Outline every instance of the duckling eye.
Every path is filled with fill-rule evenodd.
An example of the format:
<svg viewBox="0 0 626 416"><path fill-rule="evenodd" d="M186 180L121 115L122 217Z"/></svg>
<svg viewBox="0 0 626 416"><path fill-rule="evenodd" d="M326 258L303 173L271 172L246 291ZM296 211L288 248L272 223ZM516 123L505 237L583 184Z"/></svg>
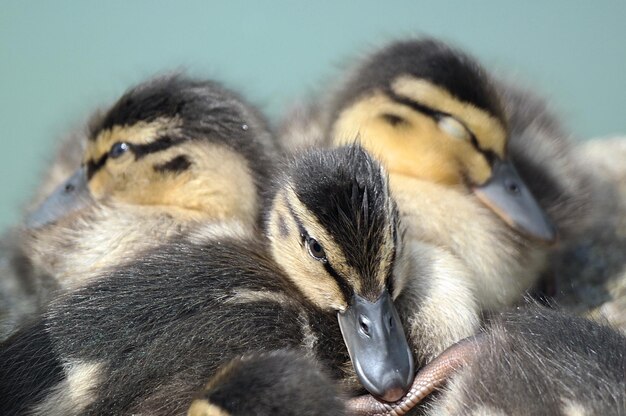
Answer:
<svg viewBox="0 0 626 416"><path fill-rule="evenodd" d="M110 150L109 152L109 156L114 159L119 157L125 153L130 149L130 145L128 143L124 142L117 142L112 145Z"/></svg>
<svg viewBox="0 0 626 416"><path fill-rule="evenodd" d="M327 261L324 249L323 248L318 242L318 241L310 237L307 241L307 248L310 255L315 259L319 261L325 262Z"/></svg>
<svg viewBox="0 0 626 416"><path fill-rule="evenodd" d="M449 135L455 138L467 141L471 141L471 137L467 129L459 121L452 117L448 116L442 116L438 121L438 125L440 129Z"/></svg>

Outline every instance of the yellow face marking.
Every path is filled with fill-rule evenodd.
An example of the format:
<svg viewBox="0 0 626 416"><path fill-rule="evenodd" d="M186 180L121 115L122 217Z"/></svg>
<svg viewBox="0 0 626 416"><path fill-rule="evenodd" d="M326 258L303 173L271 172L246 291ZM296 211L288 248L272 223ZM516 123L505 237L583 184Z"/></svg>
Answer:
<svg viewBox="0 0 626 416"><path fill-rule="evenodd" d="M112 145L118 142L125 142L137 145L145 145L153 142L165 134L175 133L179 129L180 121L176 119L158 119L152 122L139 122L131 126L115 126L102 132L93 140L89 140L85 154L84 162L97 162L111 150ZM100 199L118 189L123 188L129 182L128 173L129 167L136 161L131 150L116 159L108 158L104 166L97 171L89 181L88 186L93 196ZM131 168L131 172L135 170Z"/></svg>
<svg viewBox="0 0 626 416"><path fill-rule="evenodd" d="M461 102L444 89L425 80L417 79L407 76L403 76L392 82L392 89L396 94L406 97L436 110L450 114L465 124L468 129L472 132L483 149L489 149L504 159L507 135L505 129L501 122L483 110L465 102Z"/></svg>
<svg viewBox="0 0 626 416"><path fill-rule="evenodd" d="M289 189L286 195L287 200L304 226L310 237L318 241L325 250L326 257L333 268L336 271L347 280L357 293L361 291L361 282L356 271L352 267L347 264L343 252L331 236L326 230L317 220L314 215L297 197L293 190Z"/></svg>
<svg viewBox="0 0 626 416"><path fill-rule="evenodd" d="M86 149L84 161L86 162L90 160L97 161L104 155L108 153L114 143L119 142L125 142L139 145L144 144L149 144L162 135L167 134L175 133L179 131L182 123L178 118L159 118L151 122L138 122L130 126L115 126L109 129L100 132L94 140L90 140Z"/></svg>
<svg viewBox="0 0 626 416"><path fill-rule="evenodd" d="M226 146L201 140L192 140L171 148L152 158L145 157L146 175L154 175L152 190L141 203L178 207L197 213L205 218L220 219L239 219L251 224L255 222L259 203L256 186L246 159L240 154ZM181 173L158 173L154 171L154 164L161 164L183 154L192 164L189 169Z"/></svg>
<svg viewBox="0 0 626 416"><path fill-rule="evenodd" d="M467 178L474 185L483 185L493 173L483 154L474 148L462 131L457 131L463 124L474 136L482 149L489 150L504 159L507 137L506 130L500 121L485 111L468 103L461 102L444 89L434 85L427 81L406 76L400 76L392 83L391 88L395 94L452 116L456 121L444 120L439 124L429 116L394 101L381 91L375 91L359 100L341 112L333 127L332 134L336 144L346 144L358 140L375 156L385 163L391 174L401 174L448 185L463 184ZM385 119L387 115L397 118L398 122L394 124Z"/></svg>
<svg viewBox="0 0 626 416"><path fill-rule="evenodd" d="M491 170L483 155L474 149L471 143L449 135L442 131L433 119L406 106L398 104L381 92L376 92L342 111L333 129L332 134L335 145L349 144L358 140L370 153L384 164L391 175L400 174L449 185L463 184L466 175L475 184L484 183L491 175ZM393 125L383 117L387 115L397 116L403 121Z"/></svg>
<svg viewBox="0 0 626 416"><path fill-rule="evenodd" d="M312 258L309 254L306 247L302 245L298 224L292 214L289 206L291 206L311 237L316 239L323 246L329 261L339 273L345 273L349 268L342 259L343 256L337 246L317 222L312 215L298 200L293 190L287 188L276 195L270 216L268 228L272 254L275 260L306 297L322 309L334 311L347 309L348 302L334 278L328 274L321 262ZM348 278L355 275L352 270L352 274L342 274Z"/></svg>
<svg viewBox="0 0 626 416"><path fill-rule="evenodd" d="M258 202L257 190L246 159L240 154L224 145L197 138L187 139L166 149L149 153L138 159L129 151L116 159L108 158L105 165L94 174L88 184L91 193L98 200L105 200L134 205L163 207L170 214L190 220L216 220L237 219L251 224L256 221ZM115 127L101 133L88 147L85 160L98 161L116 142L126 142L138 145L149 144L168 134L176 133L180 128L180 122L175 119L161 119L151 123L140 122L130 127ZM155 169L177 158L182 156L190 165L186 170L176 172Z"/></svg>

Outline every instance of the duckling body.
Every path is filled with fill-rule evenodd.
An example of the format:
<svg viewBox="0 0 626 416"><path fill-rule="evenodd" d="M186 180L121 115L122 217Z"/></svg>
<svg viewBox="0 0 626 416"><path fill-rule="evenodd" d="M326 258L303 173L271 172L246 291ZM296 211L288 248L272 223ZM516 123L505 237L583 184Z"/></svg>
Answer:
<svg viewBox="0 0 626 416"><path fill-rule="evenodd" d="M449 189L430 182L408 178L402 178L396 181L390 176L390 182L401 211L401 218L407 229L407 238L443 247L463 263L465 274L460 278L466 280L476 300L476 306L482 310L499 310L520 300L523 293L532 287L538 278L538 272L545 263L545 252L502 224L491 211L469 194L458 189Z"/></svg>
<svg viewBox="0 0 626 416"><path fill-rule="evenodd" d="M140 261L131 262L82 287L56 298L40 324L15 336L0 348L0 395L14 399L2 402L2 413L63 414L144 413L179 414L189 406L194 395L221 365L245 354L295 348L323 365L334 380L341 380L349 391L362 389L356 377L374 394L395 400L413 377L412 355L390 299L402 284L393 273L397 232L395 206L389 196L384 174L363 150L347 148L328 152L313 152L294 163L287 180L280 182L268 219L267 238L225 236L201 244L179 238L144 254ZM43 367L21 368L19 357L36 357ZM39 386L28 385L32 379L42 380ZM369 337L358 336L359 330L368 330ZM351 362L361 362L354 371ZM390 374L385 363L392 362ZM366 338L375 344L373 350Z"/></svg>
<svg viewBox="0 0 626 416"><path fill-rule="evenodd" d="M64 379L59 394L49 391L39 403L25 402L37 414L121 414L142 413L159 408L159 414L182 414L195 394L220 366L235 357L254 351L268 351L311 344L310 351L328 367L337 369L333 377L340 377L339 369L350 364L334 315L305 307L301 294L287 282L276 278L276 267L267 256L261 255L263 247L243 247L239 242L221 239L219 244L200 246L170 243L168 248L148 257L135 270L131 264L123 272L107 276L107 280L74 292L62 305L53 305L46 324L55 327L49 331L55 350L61 352ZM82 384L89 394L79 400L74 400L76 386ZM103 321L100 310L106 304L108 318ZM311 335L324 333L323 338Z"/></svg>
<svg viewBox="0 0 626 416"><path fill-rule="evenodd" d="M613 329L581 318L543 308L534 307L508 312L494 319L484 331L484 339L480 341L479 354L451 380L440 396L427 405L427 415L454 415L458 414L477 415L575 415L582 414L605 415L620 415L626 413L626 338Z"/></svg>
<svg viewBox="0 0 626 416"><path fill-rule="evenodd" d="M276 154L275 144L261 115L234 93L214 82L195 80L175 75L150 80L131 89L108 111L92 120L86 140L82 167L75 166L76 171L28 216L19 234L17 251L27 269L18 279L32 281L31 286L69 289L83 284L104 268L122 263L174 236L185 235L192 239L214 238L226 234L240 235L256 228L260 220L260 208ZM55 165L55 170L66 170L66 160L61 157ZM36 303L46 303L45 292Z"/></svg>

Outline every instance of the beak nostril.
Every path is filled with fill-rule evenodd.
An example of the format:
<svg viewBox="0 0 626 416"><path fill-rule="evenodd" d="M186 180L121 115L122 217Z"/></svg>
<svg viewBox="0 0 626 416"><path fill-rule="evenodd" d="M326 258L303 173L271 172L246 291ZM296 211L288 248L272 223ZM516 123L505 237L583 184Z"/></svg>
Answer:
<svg viewBox="0 0 626 416"><path fill-rule="evenodd" d="M390 329L393 328L393 318L391 317L389 317L389 327Z"/></svg>
<svg viewBox="0 0 626 416"><path fill-rule="evenodd" d="M75 189L74 185L72 184L67 184L64 189L65 191L65 192L69 193L74 191Z"/></svg>
<svg viewBox="0 0 626 416"><path fill-rule="evenodd" d="M509 180L506 184L506 188L509 193L512 194L518 194L522 191L521 190L519 186L516 182L510 181Z"/></svg>
<svg viewBox="0 0 626 416"><path fill-rule="evenodd" d="M362 318L361 318L359 323L361 331L363 332L363 334L369 337L370 335L370 330L369 326L366 321Z"/></svg>

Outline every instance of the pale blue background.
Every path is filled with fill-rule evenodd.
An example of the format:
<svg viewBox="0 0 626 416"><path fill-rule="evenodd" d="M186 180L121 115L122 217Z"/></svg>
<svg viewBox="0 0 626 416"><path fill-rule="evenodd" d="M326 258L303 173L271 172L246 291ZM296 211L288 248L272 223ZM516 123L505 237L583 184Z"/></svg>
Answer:
<svg viewBox="0 0 626 416"><path fill-rule="evenodd" d="M477 55L490 68L503 69L531 82L551 97L577 135L584 138L626 131L626 1L429 1L364 1L344 2L330 1L216 2L194 1L0 1L0 191L0 230L18 219L20 205L30 193L56 140L71 127L78 125L97 104L107 104L134 83L158 71L187 67L194 74L215 77L242 92L274 117L298 96L314 93L337 75L344 64L375 46L401 36L423 33L445 37Z"/></svg>

